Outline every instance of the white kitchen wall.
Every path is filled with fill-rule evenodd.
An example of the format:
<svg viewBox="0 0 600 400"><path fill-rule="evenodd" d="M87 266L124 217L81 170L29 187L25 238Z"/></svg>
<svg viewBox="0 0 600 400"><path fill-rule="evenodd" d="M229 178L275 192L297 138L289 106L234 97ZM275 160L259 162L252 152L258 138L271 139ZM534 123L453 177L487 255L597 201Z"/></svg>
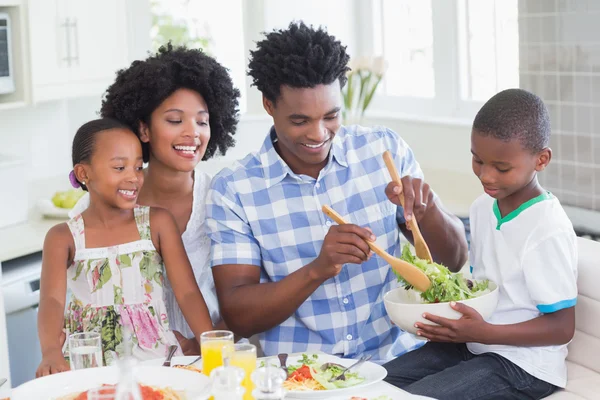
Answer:
<svg viewBox="0 0 600 400"><path fill-rule="evenodd" d="M71 168L70 153L72 136L78 127L87 120L96 118L100 105L100 95L93 97L42 103L34 106L0 112L0 152L24 157L28 165L23 176L30 181L66 175ZM467 202L480 191L479 185L472 175L470 164L469 129L467 125L401 119L396 116L376 116L366 121L370 124L378 124L388 126L399 133L413 149L426 175L436 183L431 185L445 197L449 194L462 193L466 199L455 202ZM360 38L357 37L354 7L344 7L346 0L337 0L325 3L329 12L314 13L320 8L288 1L263 0L265 4L265 15L253 19L258 32L286 26L292 19L304 19L307 23L327 25L329 31L340 38L347 45L350 53L358 51ZM248 109L249 113L242 118L236 137L237 145L226 154L212 162L220 165L242 157L250 151L258 150L270 125L270 120L262 108L259 97L255 92ZM129 15L130 27L128 40L131 60L145 57L150 46L149 41L150 18L148 0L132 0L129 4ZM437 178L442 171L448 171L454 179ZM253 41L245 40L247 49L253 46ZM324 4L318 0L309 0L315 3ZM263 37L256 35L253 40ZM340 17L340 9L345 14ZM244 22L249 23L247 17Z"/></svg>

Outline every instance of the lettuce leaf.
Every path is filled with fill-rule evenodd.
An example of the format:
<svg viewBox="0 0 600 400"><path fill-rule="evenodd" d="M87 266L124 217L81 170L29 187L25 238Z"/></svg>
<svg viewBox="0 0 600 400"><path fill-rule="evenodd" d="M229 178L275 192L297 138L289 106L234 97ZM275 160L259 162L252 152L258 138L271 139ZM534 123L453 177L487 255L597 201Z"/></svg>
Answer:
<svg viewBox="0 0 600 400"><path fill-rule="evenodd" d="M402 252L401 259L415 266L420 269L427 275L431 282L431 287L426 291L421 293L421 297L425 302L432 303L458 301L469 299L483 294L488 290L489 280L480 281L470 280L466 278L460 273L453 273L446 267L440 264L421 259L412 254L410 247L407 243L403 248ZM407 289L413 289L413 287L400 276L396 274L400 283Z"/></svg>

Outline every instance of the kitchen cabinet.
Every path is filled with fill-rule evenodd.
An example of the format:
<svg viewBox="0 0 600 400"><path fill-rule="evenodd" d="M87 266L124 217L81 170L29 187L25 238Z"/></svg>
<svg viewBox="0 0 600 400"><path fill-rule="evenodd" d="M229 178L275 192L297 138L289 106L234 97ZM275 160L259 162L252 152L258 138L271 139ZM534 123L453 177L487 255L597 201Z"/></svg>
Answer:
<svg viewBox="0 0 600 400"><path fill-rule="evenodd" d="M34 102L82 96L101 95L114 78L116 71L127 65L127 31L126 2L119 0L28 0L30 56L31 62L32 97Z"/></svg>

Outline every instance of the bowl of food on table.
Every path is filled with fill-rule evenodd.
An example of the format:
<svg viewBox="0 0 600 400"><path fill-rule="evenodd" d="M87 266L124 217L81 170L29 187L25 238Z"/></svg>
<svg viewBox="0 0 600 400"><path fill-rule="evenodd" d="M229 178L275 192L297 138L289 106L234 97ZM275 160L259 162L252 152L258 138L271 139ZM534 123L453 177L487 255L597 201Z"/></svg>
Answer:
<svg viewBox="0 0 600 400"><path fill-rule="evenodd" d="M319 398L337 398L337 396L351 396L367 387L383 380L387 374L386 370L380 365L367 361L347 372L342 379L338 379L346 367L352 366L358 360L343 358L323 353L303 353L289 356L287 360L287 378L283 383L287 398L298 398L302 399ZM274 358L260 359L257 366L261 367L267 365L279 367L281 362Z"/></svg>
<svg viewBox="0 0 600 400"><path fill-rule="evenodd" d="M428 277L432 283L426 292L417 291L399 276L397 277L402 286L388 292L384 296L384 304L387 312L392 322L402 329L413 334L417 333L416 323L436 325L423 317L424 313L435 315L449 319L459 319L463 315L451 307L450 302L459 302L473 308L485 319L489 318L495 310L498 302L498 286L490 280L477 280L471 279L459 272L454 274L446 267L440 264L421 259L413 255L409 245L405 245L400 258L422 270Z"/></svg>

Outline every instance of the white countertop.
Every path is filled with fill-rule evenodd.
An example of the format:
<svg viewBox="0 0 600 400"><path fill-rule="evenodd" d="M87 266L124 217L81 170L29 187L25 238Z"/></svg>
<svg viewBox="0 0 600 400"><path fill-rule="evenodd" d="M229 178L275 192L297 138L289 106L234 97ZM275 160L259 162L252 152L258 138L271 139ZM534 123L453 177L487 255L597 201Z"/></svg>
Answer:
<svg viewBox="0 0 600 400"><path fill-rule="evenodd" d="M70 185L67 176L60 176L33 182L29 185L28 197L29 209L29 217L27 222L6 227L0 228L0 263L12 259L41 251L46 234L50 228L57 224L66 221L57 219L45 219L36 208L36 204L40 198L51 198L55 192L69 189Z"/></svg>
<svg viewBox="0 0 600 400"><path fill-rule="evenodd" d="M50 198L55 191L69 189L67 176L60 176L51 179L47 179L33 183L29 194L30 212L29 219L26 223L0 228L0 262L37 252L42 250L45 236L48 230L53 226L64 221L55 219L44 219L36 209L35 205L39 198L45 197ZM459 216L464 217L469 215L469 208L471 204L482 192L480 183L473 174L468 175L456 172L436 169L424 170L426 180L441 199L446 209ZM565 208L574 225L599 230L600 222L600 213L566 206ZM212 163L219 167L228 163ZM210 173L216 171L206 170Z"/></svg>

